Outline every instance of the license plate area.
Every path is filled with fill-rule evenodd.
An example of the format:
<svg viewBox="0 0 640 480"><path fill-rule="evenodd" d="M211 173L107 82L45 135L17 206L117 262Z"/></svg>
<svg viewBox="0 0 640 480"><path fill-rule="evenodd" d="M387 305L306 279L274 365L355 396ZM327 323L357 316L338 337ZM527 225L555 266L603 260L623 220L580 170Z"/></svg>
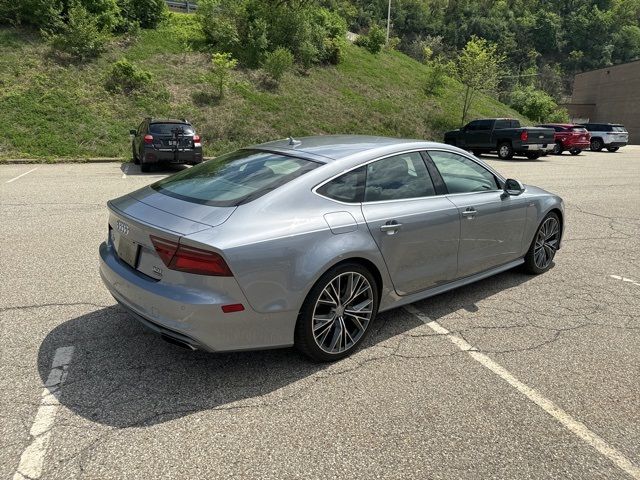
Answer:
<svg viewBox="0 0 640 480"><path fill-rule="evenodd" d="M112 242L115 248L117 256L123 261L136 270L139 251L139 244L121 235L117 234L112 229Z"/></svg>

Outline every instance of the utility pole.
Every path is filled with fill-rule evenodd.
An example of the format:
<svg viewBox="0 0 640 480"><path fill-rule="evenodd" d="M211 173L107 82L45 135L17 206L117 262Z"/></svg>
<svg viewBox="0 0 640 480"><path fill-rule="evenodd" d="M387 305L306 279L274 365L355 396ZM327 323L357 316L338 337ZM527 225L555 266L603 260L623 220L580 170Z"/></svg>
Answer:
<svg viewBox="0 0 640 480"><path fill-rule="evenodd" d="M386 41L386 45L390 44L389 43L390 29L390 24L391 4L391 0L388 0L388 11L387 24Z"/></svg>

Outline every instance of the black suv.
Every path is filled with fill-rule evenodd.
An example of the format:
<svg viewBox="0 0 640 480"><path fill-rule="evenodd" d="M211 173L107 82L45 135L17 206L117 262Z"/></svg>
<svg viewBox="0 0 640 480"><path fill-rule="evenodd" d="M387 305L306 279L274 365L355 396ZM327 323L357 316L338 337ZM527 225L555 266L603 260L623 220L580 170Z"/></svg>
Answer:
<svg viewBox="0 0 640 480"><path fill-rule="evenodd" d="M135 164L140 164L142 173L150 171L151 166L161 163L184 164L194 164L201 163L203 159L200 136L196 134L192 125L186 119L163 119L145 118L136 130L130 130L130 134L133 135L132 144L133 159Z"/></svg>

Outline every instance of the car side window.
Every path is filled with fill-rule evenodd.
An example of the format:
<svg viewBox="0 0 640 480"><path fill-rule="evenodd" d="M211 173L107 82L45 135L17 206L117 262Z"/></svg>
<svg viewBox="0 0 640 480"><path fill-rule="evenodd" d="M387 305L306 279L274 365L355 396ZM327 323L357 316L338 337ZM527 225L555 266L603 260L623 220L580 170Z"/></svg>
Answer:
<svg viewBox="0 0 640 480"><path fill-rule="evenodd" d="M365 192L365 202L417 198L435 195L435 189L433 183L420 153L412 152L382 159L367 165L367 172Z"/></svg>
<svg viewBox="0 0 640 480"><path fill-rule="evenodd" d="M465 157L452 152L434 151L428 151L429 155L438 169L450 194L458 193L479 192L499 189L495 176L487 169L475 162Z"/></svg>
<svg viewBox="0 0 640 480"><path fill-rule="evenodd" d="M359 203L363 201L364 195L364 190L366 171L366 166L363 166L346 173L326 183L317 189L317 193L328 198L347 203Z"/></svg>

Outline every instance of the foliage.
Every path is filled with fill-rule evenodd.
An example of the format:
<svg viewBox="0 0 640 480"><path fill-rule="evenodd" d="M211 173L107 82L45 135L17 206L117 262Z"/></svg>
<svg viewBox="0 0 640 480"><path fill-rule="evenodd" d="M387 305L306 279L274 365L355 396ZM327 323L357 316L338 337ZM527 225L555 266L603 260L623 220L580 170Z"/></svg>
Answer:
<svg viewBox="0 0 640 480"><path fill-rule="evenodd" d="M456 68L456 75L459 81L466 86L462 114L462 124L464 124L470 107L475 95L480 92L485 93L490 93L494 92L499 82L501 67L504 61L504 56L498 52L497 45L491 43L486 40L473 36L465 46L458 58Z"/></svg>
<svg viewBox="0 0 640 480"><path fill-rule="evenodd" d="M441 93L447 82L448 77L455 72L455 65L447 61L442 57L438 57L438 58L424 62L428 67L424 90L429 95L438 95Z"/></svg>
<svg viewBox="0 0 640 480"><path fill-rule="evenodd" d="M60 23L54 34L50 33L44 32L52 48L59 53L64 54L81 61L90 58L96 57L105 50L109 37L105 29L99 26L99 19L90 13L86 8L79 4L74 4L68 11L67 23Z"/></svg>
<svg viewBox="0 0 640 480"><path fill-rule="evenodd" d="M262 67L265 72L277 83L279 83L285 73L292 68L294 60L293 54L285 48L280 47L275 50L266 54Z"/></svg>
<svg viewBox="0 0 640 480"><path fill-rule="evenodd" d="M366 49L371 53L376 54L380 52L385 44L386 40L386 30L376 24L373 24L366 35L360 35L356 41L356 45L360 46Z"/></svg>
<svg viewBox="0 0 640 480"><path fill-rule="evenodd" d="M120 93L129 94L135 91L142 90L149 86L152 80L151 74L126 60L119 60L113 64L105 82L105 88L112 93Z"/></svg>
<svg viewBox="0 0 640 480"><path fill-rule="evenodd" d="M565 109L560 109L552 97L545 92L530 85L515 89L511 94L511 99L510 103L513 108L522 114L531 119L538 122L561 122L568 121L568 115Z"/></svg>
<svg viewBox="0 0 640 480"><path fill-rule="evenodd" d="M230 81L231 71L236 67L238 62L234 59L230 53L213 53L211 61L210 83L212 83L216 90L219 98L223 97L226 86L228 85Z"/></svg>
<svg viewBox="0 0 640 480"><path fill-rule="evenodd" d="M161 21L166 17L168 11L164 0L119 0L120 6L124 19L137 23L141 28L156 28Z"/></svg>

